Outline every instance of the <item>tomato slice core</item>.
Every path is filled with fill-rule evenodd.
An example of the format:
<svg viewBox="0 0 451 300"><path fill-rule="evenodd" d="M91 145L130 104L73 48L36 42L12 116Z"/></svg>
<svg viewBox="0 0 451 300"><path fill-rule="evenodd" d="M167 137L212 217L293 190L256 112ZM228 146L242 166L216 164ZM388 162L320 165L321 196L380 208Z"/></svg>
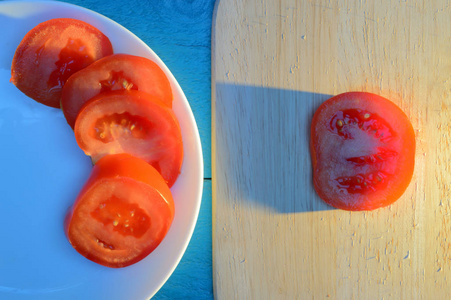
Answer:
<svg viewBox="0 0 451 300"><path fill-rule="evenodd" d="M339 191L345 191L351 194L367 194L387 187L387 179L394 175L378 170L382 164L387 164L398 155L398 152L379 146L370 150L370 154L359 156L345 157L346 161L354 163L354 167L369 166L367 173L360 173L353 176L348 176L335 178ZM332 133L336 134L345 140L362 138L362 134L369 137L373 140L387 143L397 135L390 127L385 120L381 118L378 114L372 113L366 110L356 109L347 109L339 111L330 118L330 129Z"/></svg>

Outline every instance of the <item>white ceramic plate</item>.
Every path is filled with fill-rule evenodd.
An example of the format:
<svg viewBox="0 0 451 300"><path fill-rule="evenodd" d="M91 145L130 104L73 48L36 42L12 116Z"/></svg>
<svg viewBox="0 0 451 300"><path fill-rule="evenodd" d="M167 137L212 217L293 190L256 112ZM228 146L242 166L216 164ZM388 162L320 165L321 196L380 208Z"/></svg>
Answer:
<svg viewBox="0 0 451 300"><path fill-rule="evenodd" d="M152 50L133 34L108 18L86 9L65 3L32 1L34 2L0 2L0 22L2 46L0 50L0 274L0 299L147 299L154 295L169 277L180 260L192 235L200 207L203 179L203 165L199 133L189 104L180 87L168 69ZM159 63L170 79L174 93L174 110L181 124L185 155L181 174L172 189L176 208L175 219L166 237L157 249L139 263L122 269L111 269L96 264L79 255L68 242L64 234L63 223L65 215L88 176L91 169L90 159L78 148L73 133L60 110L47 107L32 100L24 95L9 82L11 62L16 48L25 34L38 23L55 17L73 17L87 22L98 28L110 38L116 53L126 53L147 57Z"/></svg>

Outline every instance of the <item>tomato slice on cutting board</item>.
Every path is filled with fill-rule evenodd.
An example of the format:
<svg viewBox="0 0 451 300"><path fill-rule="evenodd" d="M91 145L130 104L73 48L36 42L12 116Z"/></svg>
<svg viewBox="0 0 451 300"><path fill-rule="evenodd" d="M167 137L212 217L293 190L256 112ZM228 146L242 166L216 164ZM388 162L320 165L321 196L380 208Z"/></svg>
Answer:
<svg viewBox="0 0 451 300"><path fill-rule="evenodd" d="M172 110L163 104L154 96L138 91L119 91L100 94L87 102L81 109L76 121L74 131L77 142L81 149L95 162L107 154L128 153L147 161L159 171L170 187L174 184L180 172L183 160L183 145L180 127Z"/></svg>
<svg viewBox="0 0 451 300"><path fill-rule="evenodd" d="M40 23L26 34L16 50L12 63L11 72L11 82L26 95L39 102L48 106L59 108L60 104L62 88L69 77L76 72L88 66L96 60L113 53L113 49L109 39L96 28L89 24L79 20L68 18L57 18Z"/></svg>
<svg viewBox="0 0 451 300"><path fill-rule="evenodd" d="M105 92L121 90L137 90L145 92L160 99L167 107L172 107L173 95L169 80L163 70L154 62L146 58L142 57L125 54L115 54L101 59L70 77L63 90L61 106L67 121L69 125L73 128L79 111L85 102L98 95Z"/></svg>
<svg viewBox="0 0 451 300"><path fill-rule="evenodd" d="M153 251L162 241L170 227L174 217L174 202L169 188L159 173L145 161L127 154L107 155L96 163L93 168L90 176L65 219L65 232L71 244L80 254L97 263L108 267L117 268L128 266L141 260Z"/></svg>
<svg viewBox="0 0 451 300"><path fill-rule="evenodd" d="M311 127L311 151L314 187L320 197L327 203L337 208L347 210L371 210L389 205L398 199L404 192L410 183L414 169L415 147L415 136L413 128L406 114L392 102L378 95L362 92L350 92L335 96L325 102L318 108L313 117Z"/></svg>

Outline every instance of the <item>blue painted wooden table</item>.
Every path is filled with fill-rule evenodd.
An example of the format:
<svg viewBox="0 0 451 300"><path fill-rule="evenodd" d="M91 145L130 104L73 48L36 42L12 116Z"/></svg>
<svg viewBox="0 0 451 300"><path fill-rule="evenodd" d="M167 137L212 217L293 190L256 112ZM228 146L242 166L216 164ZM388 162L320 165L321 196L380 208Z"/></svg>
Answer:
<svg viewBox="0 0 451 300"><path fill-rule="evenodd" d="M98 0L67 0L66 2L78 5L95 11L115 21L125 27L136 35L148 45L164 62L174 75L186 95L194 114L200 132L204 161L204 184L203 197L198 220L192 239L179 265L166 283L153 299L213 299L212 278L211 228L211 201L212 197L211 176L211 65L211 23L214 4L215 0L129 0L125 1L113 0L108 1Z"/></svg>

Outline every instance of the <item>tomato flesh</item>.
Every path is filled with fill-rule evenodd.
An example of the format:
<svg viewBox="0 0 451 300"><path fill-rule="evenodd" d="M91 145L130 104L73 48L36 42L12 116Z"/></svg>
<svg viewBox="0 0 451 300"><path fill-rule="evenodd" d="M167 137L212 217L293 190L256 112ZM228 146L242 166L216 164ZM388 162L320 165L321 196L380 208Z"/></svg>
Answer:
<svg viewBox="0 0 451 300"><path fill-rule="evenodd" d="M398 199L404 193L412 178L414 168L415 146L415 137L412 125L403 111L390 101L377 95L363 92L350 92L335 96L323 103L316 112L312 120L311 133L311 154L312 158L314 187L320 197L327 203L337 208L348 210L371 210L389 205Z"/></svg>
<svg viewBox="0 0 451 300"><path fill-rule="evenodd" d="M174 216L174 202L170 191L164 180L156 170L146 162L127 154L118 154L104 157L94 167L88 180L78 196L72 208L66 218L65 225L66 234L71 244L80 254L97 263L108 267L117 268L128 266L141 260L151 253L162 241L170 227Z"/></svg>
<svg viewBox="0 0 451 300"><path fill-rule="evenodd" d="M76 139L79 146L87 155L91 156L94 162L106 155L118 153L129 153L146 161L159 171L170 187L174 184L180 172L183 159L183 146L180 127L173 111L161 103L159 99L139 91L116 91L118 92L103 93L87 102L80 112L77 118L74 130Z"/></svg>
<svg viewBox="0 0 451 300"><path fill-rule="evenodd" d="M12 74L11 82L26 95L43 104L56 108L60 107L62 89L69 77L76 72L86 67L100 58L113 54L113 48L108 38L97 29L89 24L79 20L67 18L58 18L49 20L39 24L27 33L16 50L13 60L11 70Z"/></svg>
<svg viewBox="0 0 451 300"><path fill-rule="evenodd" d="M159 98L162 103L170 108L172 107L173 95L169 80L163 70L154 62L146 58L125 54L115 54L96 61L88 67L78 72L69 78L63 89L61 106L67 121L73 129L76 118L81 108L88 100L106 92L119 91L127 91L136 90L150 94L151 96Z"/></svg>

